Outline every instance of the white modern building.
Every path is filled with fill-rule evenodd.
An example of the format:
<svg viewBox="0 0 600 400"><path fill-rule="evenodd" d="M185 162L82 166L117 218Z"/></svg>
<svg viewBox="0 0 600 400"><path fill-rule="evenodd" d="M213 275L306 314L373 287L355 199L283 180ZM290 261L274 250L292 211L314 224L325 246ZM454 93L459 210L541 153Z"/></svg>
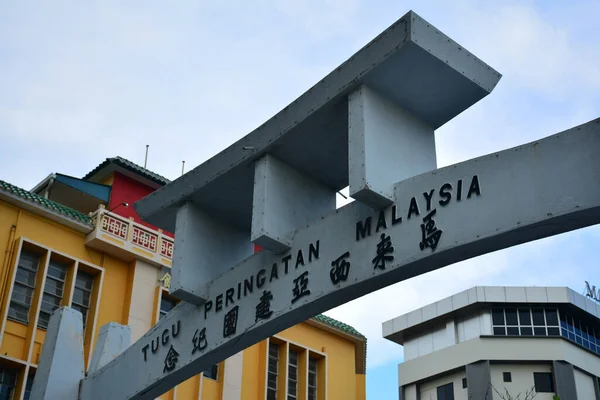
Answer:
<svg viewBox="0 0 600 400"><path fill-rule="evenodd" d="M398 367L399 399L404 400L501 400L518 398L524 400L528 392L535 395L535 400L552 400L556 394L563 400L600 400L599 382L600 370L600 304L566 287L475 287L383 323L383 337L404 346L404 361Z"/></svg>

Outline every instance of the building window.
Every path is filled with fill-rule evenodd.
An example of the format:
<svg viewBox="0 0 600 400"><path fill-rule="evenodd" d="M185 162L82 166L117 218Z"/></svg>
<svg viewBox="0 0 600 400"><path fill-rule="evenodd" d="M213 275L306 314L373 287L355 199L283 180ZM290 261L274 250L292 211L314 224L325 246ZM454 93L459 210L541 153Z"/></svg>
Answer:
<svg viewBox="0 0 600 400"><path fill-rule="evenodd" d="M277 383L278 377L279 345L273 343L269 343L268 364L267 389L267 400L277 400Z"/></svg>
<svg viewBox="0 0 600 400"><path fill-rule="evenodd" d="M581 320L570 315L561 310L560 315L561 335L569 340L578 344L600 355L600 330L592 326L587 324L582 320Z"/></svg>
<svg viewBox="0 0 600 400"><path fill-rule="evenodd" d="M288 393L287 400L296 400L298 395L297 396L298 388L298 352L290 350L289 352L288 375Z"/></svg>
<svg viewBox="0 0 600 400"><path fill-rule="evenodd" d="M503 381L506 382L512 382L512 379L511 372L503 372Z"/></svg>
<svg viewBox="0 0 600 400"><path fill-rule="evenodd" d="M46 329L48 326L50 317L53 311L60 307L64 292L64 288L67 271L67 266L55 261L51 260L49 264L43 293L38 325L41 328Z"/></svg>
<svg viewBox="0 0 600 400"><path fill-rule="evenodd" d="M173 299L169 297L164 293L163 293L161 297L160 311L160 315L159 319L163 318L165 316L176 306L177 302Z"/></svg>
<svg viewBox="0 0 600 400"><path fill-rule="evenodd" d="M467 378L462 378L462 388L467 388Z"/></svg>
<svg viewBox="0 0 600 400"><path fill-rule="evenodd" d="M17 371L8 368L0 367L0 400L9 400L13 399L17 377Z"/></svg>
<svg viewBox="0 0 600 400"><path fill-rule="evenodd" d="M37 254L25 251L22 251L20 255L12 294L8 314L8 318L14 320L25 323L29 323L29 312L35 287L37 274L39 263L39 257Z"/></svg>
<svg viewBox="0 0 600 400"><path fill-rule="evenodd" d="M214 365L210 367L210 368L203 372L203 376L206 378L212 379L213 380L217 380L218 378L218 364L214 364Z"/></svg>
<svg viewBox="0 0 600 400"><path fill-rule="evenodd" d="M505 308L496 308L492 309L492 314L493 334L497 336L560 336L560 331L558 321L558 312L556 308L550 308L509 307Z"/></svg>
<svg viewBox="0 0 600 400"><path fill-rule="evenodd" d="M75 286L71 308L72 308L81 312L83 320L83 328L85 329L86 324L91 301L94 278L93 276L83 271L78 270L75 283Z"/></svg>
<svg viewBox="0 0 600 400"><path fill-rule="evenodd" d="M448 383L448 384L437 387L437 400L454 400L454 398L453 383Z"/></svg>
<svg viewBox="0 0 600 400"><path fill-rule="evenodd" d="M550 393L554 392L552 374L548 373L534 372L534 381L535 391L538 393Z"/></svg>
<svg viewBox="0 0 600 400"><path fill-rule="evenodd" d="M313 358L309 358L308 381L308 400L317 400L317 367L318 361Z"/></svg>
<svg viewBox="0 0 600 400"><path fill-rule="evenodd" d="M35 375L34 374L30 374L27 379L24 396L24 400L29 400L31 393L33 383ZM0 398L1 400L1 396Z"/></svg>

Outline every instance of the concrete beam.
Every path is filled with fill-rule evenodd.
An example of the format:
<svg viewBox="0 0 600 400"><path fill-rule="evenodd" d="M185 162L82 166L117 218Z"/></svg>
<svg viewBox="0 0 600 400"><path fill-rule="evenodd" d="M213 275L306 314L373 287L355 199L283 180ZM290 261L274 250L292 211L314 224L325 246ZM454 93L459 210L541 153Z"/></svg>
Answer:
<svg viewBox="0 0 600 400"><path fill-rule="evenodd" d="M198 305L204 303L208 296L208 283L221 274L230 266L238 263L252 254L254 250L248 233L237 230L217 220L208 212L199 208L190 201L178 207L175 234L175 238L171 285L171 294L190 303Z"/></svg>
<svg viewBox="0 0 600 400"><path fill-rule="evenodd" d="M393 203L393 191L394 183L437 168L434 132L433 128L375 90L363 85L348 96L349 188L350 196L376 209L380 209Z"/></svg>
<svg viewBox="0 0 600 400"><path fill-rule="evenodd" d="M290 249L292 236L295 230L335 210L336 206L335 197L336 192L317 181L305 175L271 155L267 154L257 161L255 167L251 241L273 252L280 253Z"/></svg>
<svg viewBox="0 0 600 400"><path fill-rule="evenodd" d="M68 307L61 307L52 313L47 330L36 374L30 396L30 400L50 400L54 399L69 400L78 400L80 381L84 378L85 374L83 347L83 320L80 312Z"/></svg>
<svg viewBox="0 0 600 400"><path fill-rule="evenodd" d="M181 382L253 344L315 315L389 285L476 256L541 238L600 223L600 118L564 132L522 146L481 157L407 179L395 185L395 203L384 210L376 211L358 202L353 202L295 232L289 252L279 255L269 252L257 253L224 272L207 285L208 301L201 307L183 302L122 354L83 382L81 400L153 399Z"/></svg>

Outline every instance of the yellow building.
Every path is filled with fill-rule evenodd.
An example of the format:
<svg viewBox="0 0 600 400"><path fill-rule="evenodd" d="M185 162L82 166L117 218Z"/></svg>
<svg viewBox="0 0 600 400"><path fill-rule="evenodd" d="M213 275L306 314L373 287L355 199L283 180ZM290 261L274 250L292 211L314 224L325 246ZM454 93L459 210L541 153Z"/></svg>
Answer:
<svg viewBox="0 0 600 400"><path fill-rule="evenodd" d="M69 306L81 311L84 319L84 344L87 367L100 327L109 322L130 325L134 342L147 331L177 303L168 292L173 244L173 236L141 221L130 204L169 182L164 178L117 156L107 160L81 179L53 173L30 192L0 181L0 348L0 399L27 399L36 370L50 314L59 306ZM297 399L365 400L366 338L351 327L320 314L253 346L179 385L160 399L244 400Z"/></svg>

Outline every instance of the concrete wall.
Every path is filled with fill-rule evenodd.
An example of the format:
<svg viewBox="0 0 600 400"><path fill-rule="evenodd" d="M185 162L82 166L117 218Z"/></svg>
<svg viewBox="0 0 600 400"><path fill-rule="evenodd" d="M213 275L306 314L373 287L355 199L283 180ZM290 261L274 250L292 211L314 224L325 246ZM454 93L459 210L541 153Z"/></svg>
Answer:
<svg viewBox="0 0 600 400"><path fill-rule="evenodd" d="M462 379L466 377L466 373L463 371L448 374L438 378L420 384L418 388L420 395L419 400L437 400L437 387L453 382L454 395L455 400L468 400L467 389L462 387Z"/></svg>
<svg viewBox="0 0 600 400"><path fill-rule="evenodd" d="M530 390L534 387L534 383L533 372L546 372L551 373L551 363L533 363L531 364L491 364L491 375L493 388L504 395L506 389L513 399L520 395L521 399L525 397L526 392ZM551 400L554 393L538 393L535 398L537 400ZM512 382L503 382L503 372L511 372ZM494 391L493 400L498 400L503 399ZM585 397L584 399L591 400L592 398Z"/></svg>
<svg viewBox="0 0 600 400"><path fill-rule="evenodd" d="M574 370L575 380L576 386L577 396L579 400L588 400L586 399L595 400L596 398L595 388L594 381L595 377L592 376L580 370L576 369Z"/></svg>
<svg viewBox="0 0 600 400"><path fill-rule="evenodd" d="M412 337L404 342L404 359L408 361L454 345L463 342L476 338L482 335L492 335L492 330L491 315L489 311L485 310L467 318L448 318L433 328L425 329L417 336Z"/></svg>
<svg viewBox="0 0 600 400"><path fill-rule="evenodd" d="M482 337L466 341L400 364L398 368L399 385L404 385L422 380L435 375L459 368L476 361L488 359L494 361L511 362L518 361L532 361L537 362L542 361L563 360L592 375L600 376L600 357L575 345L565 339L559 338L545 338L541 339L520 337L511 338L505 337Z"/></svg>

